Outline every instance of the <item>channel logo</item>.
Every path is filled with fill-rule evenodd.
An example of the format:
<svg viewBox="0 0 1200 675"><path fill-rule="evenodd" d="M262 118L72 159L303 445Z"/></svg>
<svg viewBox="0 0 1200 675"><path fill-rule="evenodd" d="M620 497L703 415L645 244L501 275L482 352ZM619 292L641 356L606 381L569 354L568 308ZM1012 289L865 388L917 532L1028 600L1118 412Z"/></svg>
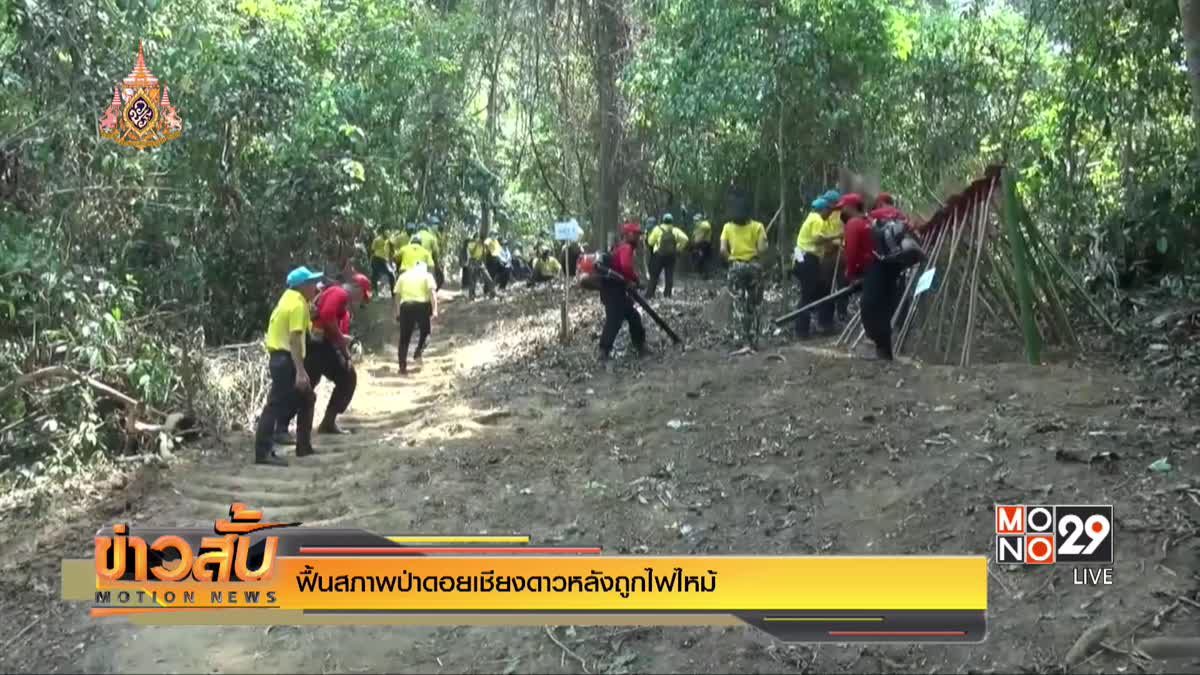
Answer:
<svg viewBox="0 0 1200 675"><path fill-rule="evenodd" d="M1050 565L1058 563L1067 564L1111 564L1113 560L1113 507L1109 505L995 505L996 562L1002 564Z"/></svg>

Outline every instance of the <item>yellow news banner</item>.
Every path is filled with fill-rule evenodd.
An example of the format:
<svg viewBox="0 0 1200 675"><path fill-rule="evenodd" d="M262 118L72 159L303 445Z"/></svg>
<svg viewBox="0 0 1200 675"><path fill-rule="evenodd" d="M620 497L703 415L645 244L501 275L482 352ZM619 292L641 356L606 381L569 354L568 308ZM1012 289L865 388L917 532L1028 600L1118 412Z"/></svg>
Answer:
<svg viewBox="0 0 1200 675"><path fill-rule="evenodd" d="M269 578L255 583L151 582L100 582L91 561L68 560L63 563L63 599L99 602L97 591L109 590L116 599L121 591L154 591L157 607L229 608L231 590L236 604L246 606L248 590L261 593L248 605L286 610L391 610L407 612L495 611L528 612L674 612L842 610L987 610L987 558L978 556L946 557L892 556L864 557L822 557L714 556L704 557L550 556L356 557L306 556L277 559ZM164 598L172 590L173 603ZM192 602L183 601L189 591Z"/></svg>

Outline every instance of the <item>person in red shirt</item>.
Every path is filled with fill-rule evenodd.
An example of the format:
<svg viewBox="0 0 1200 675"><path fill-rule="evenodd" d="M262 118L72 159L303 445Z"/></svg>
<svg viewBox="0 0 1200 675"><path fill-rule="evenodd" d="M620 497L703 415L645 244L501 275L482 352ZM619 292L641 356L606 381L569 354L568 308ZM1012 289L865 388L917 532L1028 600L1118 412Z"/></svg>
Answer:
<svg viewBox="0 0 1200 675"><path fill-rule="evenodd" d="M852 193L843 197L838 204L843 210L843 217L850 217L845 226L845 251L847 276L850 281L862 280L862 294L860 307L864 332L876 344L876 356L882 360L893 360L892 333L892 317L902 292L900 280L905 267L884 257L872 221L907 220L903 213L896 209L890 195L884 193L879 196L869 218L864 216L861 196Z"/></svg>
<svg viewBox="0 0 1200 675"><path fill-rule="evenodd" d="M635 251L641 236L640 226L635 222L628 222L621 226L622 237L611 251L609 266L618 278L607 279L600 287L600 297L605 309L605 320L599 343L599 360L606 363L610 358L613 346L623 323L628 323L631 341L640 356L647 353L645 330L640 315L628 293L629 288L636 288L639 281L635 266Z"/></svg>
<svg viewBox="0 0 1200 675"><path fill-rule="evenodd" d="M350 347L353 338L349 335L352 306L364 305L370 298L372 283L363 273L351 272L347 282L323 288L314 301L313 324L306 350L305 365L314 390L324 376L335 383L323 418L317 429L317 433L334 434L350 433L337 426L336 417L347 409L353 397L357 383ZM276 443L290 443L290 437L286 434L291 418L281 421L276 434Z"/></svg>
<svg viewBox="0 0 1200 675"><path fill-rule="evenodd" d="M870 224L863 212L863 202L861 196L855 193L850 193L841 197L834 208L841 211L844 223L844 253L846 279L851 282L861 279L866 269L874 259L874 248Z"/></svg>

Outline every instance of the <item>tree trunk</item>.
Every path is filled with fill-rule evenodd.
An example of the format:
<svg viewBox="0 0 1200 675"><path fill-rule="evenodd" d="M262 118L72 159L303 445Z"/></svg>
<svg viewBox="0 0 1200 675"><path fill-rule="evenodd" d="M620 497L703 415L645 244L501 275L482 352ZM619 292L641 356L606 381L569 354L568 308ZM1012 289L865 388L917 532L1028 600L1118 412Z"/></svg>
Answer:
<svg viewBox="0 0 1200 675"><path fill-rule="evenodd" d="M499 53L494 56L494 60L489 70L490 77L486 109L487 162L489 171L493 170L496 158L497 115L498 75L500 60L503 54ZM493 191L490 175L486 181L485 187L481 191L481 230L485 237L490 236L492 228L493 206Z"/></svg>
<svg viewBox="0 0 1200 675"><path fill-rule="evenodd" d="M1200 138L1200 0L1179 0L1179 7L1184 41L1187 58L1188 74L1192 95L1192 111L1195 134Z"/></svg>
<svg viewBox="0 0 1200 675"><path fill-rule="evenodd" d="M623 174L619 165L619 151L623 129L622 112L617 89L618 63L624 20L624 0L599 0L596 5L596 27L594 32L596 81L599 112L599 133L598 198L595 204L593 231L594 244L602 247L606 232L618 233L620 213L619 204Z"/></svg>

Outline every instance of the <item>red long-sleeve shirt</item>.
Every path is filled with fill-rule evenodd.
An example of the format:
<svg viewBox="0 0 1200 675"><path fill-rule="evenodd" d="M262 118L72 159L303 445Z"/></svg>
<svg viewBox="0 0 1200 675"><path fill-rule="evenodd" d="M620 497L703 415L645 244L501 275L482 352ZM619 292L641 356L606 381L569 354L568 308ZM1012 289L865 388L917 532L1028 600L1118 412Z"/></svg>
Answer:
<svg viewBox="0 0 1200 675"><path fill-rule="evenodd" d="M612 261L611 268L623 276L626 281L636 283L638 280L638 276L634 266L634 249L633 245L625 241L621 241L614 248L612 252Z"/></svg>
<svg viewBox="0 0 1200 675"><path fill-rule="evenodd" d="M314 322L315 326L320 328L327 342L337 347L344 346L346 339L345 334L349 332L350 320L351 316L349 311L350 299L349 293L340 286L331 286L320 294L316 301L317 315Z"/></svg>
<svg viewBox="0 0 1200 675"><path fill-rule="evenodd" d="M865 217L857 216L844 225L844 241L845 269L848 279L853 280L861 278L868 266L874 262L874 242L870 225Z"/></svg>

